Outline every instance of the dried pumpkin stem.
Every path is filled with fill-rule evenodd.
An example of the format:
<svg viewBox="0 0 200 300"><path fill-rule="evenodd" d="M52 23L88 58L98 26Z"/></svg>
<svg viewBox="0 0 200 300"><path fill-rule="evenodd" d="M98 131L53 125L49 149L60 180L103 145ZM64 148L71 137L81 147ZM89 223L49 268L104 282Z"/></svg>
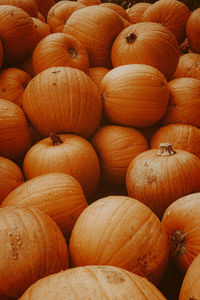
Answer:
<svg viewBox="0 0 200 300"><path fill-rule="evenodd" d="M172 149L172 145L170 143L164 142L166 143L162 143L159 145L159 149L157 151L157 155L164 156L170 156L175 154L176 152Z"/></svg>
<svg viewBox="0 0 200 300"><path fill-rule="evenodd" d="M72 58L76 58L78 54L76 50L73 48L68 48L68 52L69 54Z"/></svg>
<svg viewBox="0 0 200 300"><path fill-rule="evenodd" d="M127 43L131 43L135 41L136 37L136 35L135 34L131 32L132 33L129 33L126 37L126 39Z"/></svg>
<svg viewBox="0 0 200 300"><path fill-rule="evenodd" d="M54 133L50 133L50 137L52 141L53 146L62 144L63 142L59 136Z"/></svg>
<svg viewBox="0 0 200 300"><path fill-rule="evenodd" d="M172 246L175 250L177 256L179 256L183 255L186 251L186 239L187 233L184 232L180 230L176 230L178 231L173 232L172 237Z"/></svg>

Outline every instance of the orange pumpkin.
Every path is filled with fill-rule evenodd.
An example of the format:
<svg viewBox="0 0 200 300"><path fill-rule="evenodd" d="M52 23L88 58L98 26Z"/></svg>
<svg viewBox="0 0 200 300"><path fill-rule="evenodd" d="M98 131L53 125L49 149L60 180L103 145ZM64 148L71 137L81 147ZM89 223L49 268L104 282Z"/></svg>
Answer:
<svg viewBox="0 0 200 300"><path fill-rule="evenodd" d="M55 1L53 0L34 0L34 1L37 6L39 11L45 18L46 20L49 11L54 4L55 6Z"/></svg>
<svg viewBox="0 0 200 300"><path fill-rule="evenodd" d="M101 83L101 87L105 116L113 123L122 125L138 127L146 127L152 125L162 118L167 108L169 96L169 91L167 82L163 74L154 67L142 64L130 64L117 67L108 72L104 77Z"/></svg>
<svg viewBox="0 0 200 300"><path fill-rule="evenodd" d="M151 3L142 2L138 2L140 3L137 3L131 6L130 8L126 9L127 14L128 13L130 20L131 23L133 24L141 22L142 17L144 12L147 8L151 6Z"/></svg>
<svg viewBox="0 0 200 300"><path fill-rule="evenodd" d="M100 174L100 167L98 158L96 153L93 147L88 141L81 137L76 135L68 134L58 134L60 135L51 134L51 137L46 138L40 141L30 148L28 152L26 153L23 164L23 169L26 179L30 179L43 174L53 172L65 173L70 175L77 179L81 185L86 196L89 197L94 194L98 186Z"/></svg>
<svg viewBox="0 0 200 300"><path fill-rule="evenodd" d="M122 17L129 22L130 22L130 19L128 14L124 8L120 5L116 3L108 2L103 2L105 3L101 3L100 6L106 7L112 9ZM77 0L79 1L81 0Z"/></svg>
<svg viewBox="0 0 200 300"><path fill-rule="evenodd" d="M176 123L189 124L195 126L200 127L200 120L199 116L200 106L200 80L193 78L178 78L171 80L168 84L170 94L169 99L169 104L166 112L162 120L163 125Z"/></svg>
<svg viewBox="0 0 200 300"><path fill-rule="evenodd" d="M1 40L0 41L0 69L1 69L3 62L3 56L4 56L3 52L3 48Z"/></svg>
<svg viewBox="0 0 200 300"><path fill-rule="evenodd" d="M25 12L21 9L17 7L9 5L1 5L0 14L0 39L2 43L4 50L4 66L12 66L21 60L25 59L31 52L36 45L37 41L37 32L33 22L30 16Z"/></svg>
<svg viewBox="0 0 200 300"><path fill-rule="evenodd" d="M11 159L17 159L22 158L30 146L31 142L30 134L27 121L24 113L22 109L16 104L4 99L0 99L0 155L7 157Z"/></svg>
<svg viewBox="0 0 200 300"><path fill-rule="evenodd" d="M138 299L143 300L167 300L159 291L159 290L146 279L125 270L124 269L111 266L86 266L82 267L72 268L57 274L52 275L40 280L29 288L19 300L24 300L47 299L52 300L61 297L66 300L70 294L71 300L93 299L112 300L110 299L121 300L126 300L135 299L136 294Z"/></svg>
<svg viewBox="0 0 200 300"><path fill-rule="evenodd" d="M133 24L129 26L120 32L114 42L112 46L111 53L111 58L113 67L128 64L146 64L154 67L164 74L168 80L174 72L178 63L180 53L178 48L178 44L173 34L167 29L159 24L151 22L140 22L142 23Z"/></svg>
<svg viewBox="0 0 200 300"><path fill-rule="evenodd" d="M194 53L187 53L180 56L178 64L176 69L174 73L171 78L172 79L184 77L190 77L198 79L200 79L200 54Z"/></svg>
<svg viewBox="0 0 200 300"><path fill-rule="evenodd" d="M38 14L37 18L41 21L45 23L46 23L45 17L43 16L41 12L38 11Z"/></svg>
<svg viewBox="0 0 200 300"><path fill-rule="evenodd" d="M85 72L71 67L55 67L53 68L49 68L40 73L31 80L24 92L23 99L23 108L31 123L42 135L47 136L52 132L58 133L63 132L72 132L87 137L93 134L100 122L102 113L102 103L99 91L97 87Z"/></svg>
<svg viewBox="0 0 200 300"><path fill-rule="evenodd" d="M109 69L104 67L92 67L90 68L89 68L87 73L88 73L89 76L97 86L100 90L101 82L103 78L109 71Z"/></svg>
<svg viewBox="0 0 200 300"><path fill-rule="evenodd" d="M200 226L199 222L200 216L200 193L194 193L178 199L167 208L163 216L162 223L163 228L166 233L168 237L171 257L175 264L180 270L184 274L194 259L200 252L200 235L199 237Z"/></svg>
<svg viewBox="0 0 200 300"><path fill-rule="evenodd" d="M69 247L72 266L97 265L110 265L123 268L134 273L147 278L156 284L161 278L166 266L168 259L168 253L167 236L162 230L160 221L157 217L149 208L138 201L132 198L124 196L110 196L100 199L89 205L81 214L75 224L71 235Z"/></svg>
<svg viewBox="0 0 200 300"><path fill-rule="evenodd" d="M179 44L180 44L184 41L186 36L185 34L186 24L191 12L187 5L185 5L182 1L172 0L159 0L154 3L148 8L145 11L143 15L142 20L144 22L154 22L159 23L161 24L172 32L176 38Z"/></svg>
<svg viewBox="0 0 200 300"><path fill-rule="evenodd" d="M86 6L98 5L102 3L100 0L77 0L77 2L82 4Z"/></svg>
<svg viewBox="0 0 200 300"><path fill-rule="evenodd" d="M4 157L0 156L0 203L2 203L2 202L7 195L13 190L23 183L24 182L24 178L21 169L12 161L11 160Z"/></svg>
<svg viewBox="0 0 200 300"><path fill-rule="evenodd" d="M200 158L200 142L199 144L200 136L200 129L194 126L185 124L168 124L170 125L163 126L155 132L151 139L151 148L158 148L160 144L166 141L167 141L171 144L172 144L175 149L181 149L192 153Z"/></svg>
<svg viewBox="0 0 200 300"><path fill-rule="evenodd" d="M193 11L188 19L186 26L186 35L188 42L189 46L193 52L200 53L200 43L199 39L200 31L200 8L198 8Z"/></svg>
<svg viewBox="0 0 200 300"><path fill-rule="evenodd" d="M128 166L132 159L140 153L148 149L148 145L147 141L141 133L137 129L127 127L111 125L107 125L100 128L96 131L91 140L92 143L96 151L99 156L101 167L102 174L103 178L111 182L121 184L125 184L126 172Z"/></svg>
<svg viewBox="0 0 200 300"><path fill-rule="evenodd" d="M70 35L63 33L53 33L44 38L40 42L36 47L33 53L32 61L34 73L37 74L48 68L53 67L58 67L62 66L63 67L67 66L79 69L87 73L89 66L89 60L87 52L84 46L76 39Z"/></svg>
<svg viewBox="0 0 200 300"><path fill-rule="evenodd" d="M32 18L33 21L36 29L37 31L37 43L41 42L40 41L51 33L48 24L45 23L36 18Z"/></svg>
<svg viewBox="0 0 200 300"><path fill-rule="evenodd" d="M55 273L68 268L68 252L65 240L59 228L51 218L38 209L28 208L6 207L0 209L0 222L1 224L0 237L3 247L0 247L0 254L1 258L0 265L0 297L3 296L15 298L19 298L25 291L28 287L39 279L51 274Z"/></svg>
<svg viewBox="0 0 200 300"><path fill-rule="evenodd" d="M126 176L126 186L128 191L128 195L137 199L151 208L154 213L161 217L169 205L177 199L191 193L200 191L200 159L193 154L183 150L173 150L171 144L167 143L161 143L158 149L151 149L144 152L135 157L131 162L128 168Z"/></svg>
<svg viewBox="0 0 200 300"><path fill-rule="evenodd" d="M28 14L32 17L37 17L38 13L38 10L36 5L34 1L35 0L0 0L0 5L10 5L18 7L22 9Z"/></svg>
<svg viewBox="0 0 200 300"><path fill-rule="evenodd" d="M76 220L80 214L88 205L82 189L79 183L76 179L69 175L62 173L48 173L36 177L27 181L16 188L7 196L1 204L1 207L13 206L26 207L30 207L37 208L41 210L51 217L56 223L59 227L63 233L65 237L69 238L72 229Z"/></svg>
<svg viewBox="0 0 200 300"><path fill-rule="evenodd" d="M110 57L111 47L114 40L120 31L124 28L124 24L122 18L115 12L109 8L98 5L94 5L92 6L88 6L78 10L74 11L67 21L64 27L63 32L71 35L78 39L85 47L88 53L89 58L90 62L90 67L110 67L111 63Z"/></svg>
<svg viewBox="0 0 200 300"><path fill-rule="evenodd" d="M20 106L22 106L22 97L24 90L30 81L31 79L30 75L22 70L15 68L6 68L0 71L0 97L4 99L8 100Z"/></svg>

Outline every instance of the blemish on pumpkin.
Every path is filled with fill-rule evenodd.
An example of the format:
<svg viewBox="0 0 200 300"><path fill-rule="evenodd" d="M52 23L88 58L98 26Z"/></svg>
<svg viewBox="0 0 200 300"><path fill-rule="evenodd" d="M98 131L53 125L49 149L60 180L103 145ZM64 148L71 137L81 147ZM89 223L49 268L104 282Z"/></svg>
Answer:
<svg viewBox="0 0 200 300"><path fill-rule="evenodd" d="M7 91L6 90L5 88L2 88L2 91L3 93Z"/></svg>
<svg viewBox="0 0 200 300"><path fill-rule="evenodd" d="M129 33L126 37L126 39L127 43L131 43L135 41L136 37L137 38L135 34L131 32L132 33Z"/></svg>
<svg viewBox="0 0 200 300"><path fill-rule="evenodd" d="M54 85L56 85L55 81L53 84Z"/></svg>
<svg viewBox="0 0 200 300"><path fill-rule="evenodd" d="M126 281L126 280L122 275L122 274L116 271L106 269L102 269L102 271L106 276L106 278L109 284L118 284Z"/></svg>
<svg viewBox="0 0 200 300"><path fill-rule="evenodd" d="M55 74L60 72L60 70L59 70L57 71L53 71L50 73Z"/></svg>
<svg viewBox="0 0 200 300"><path fill-rule="evenodd" d="M76 58L78 54L78 52L73 48L68 48L68 52L69 54L72 58Z"/></svg>
<svg viewBox="0 0 200 300"><path fill-rule="evenodd" d="M198 300L198 299L194 297L190 297L189 300Z"/></svg>
<svg viewBox="0 0 200 300"><path fill-rule="evenodd" d="M153 184L151 183L156 182L156 175L151 175L147 177L147 183L149 184Z"/></svg>
<svg viewBox="0 0 200 300"><path fill-rule="evenodd" d="M186 251L186 239L187 233L186 233L181 230L175 230L177 231L173 232L171 240L171 244L174 249L177 256L182 256Z"/></svg>

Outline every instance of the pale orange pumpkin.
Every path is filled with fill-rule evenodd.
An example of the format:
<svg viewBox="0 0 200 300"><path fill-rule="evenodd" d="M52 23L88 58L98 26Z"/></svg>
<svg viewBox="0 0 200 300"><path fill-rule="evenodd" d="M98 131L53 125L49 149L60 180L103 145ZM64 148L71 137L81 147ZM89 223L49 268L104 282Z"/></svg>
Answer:
<svg viewBox="0 0 200 300"><path fill-rule="evenodd" d="M21 169L12 161L11 160L4 157L0 156L0 203L2 203L2 202L9 193L20 185L24 182L24 178Z"/></svg>
<svg viewBox="0 0 200 300"><path fill-rule="evenodd" d="M172 33L167 29L163 26L159 24L151 22L139 22L139 23L130 25L121 31L116 38L113 43L111 51L111 58L113 67L128 64L146 64L154 67L164 74L168 80L174 72L177 66L180 54L177 41Z"/></svg>
<svg viewBox="0 0 200 300"><path fill-rule="evenodd" d="M137 199L151 208L154 213L161 217L170 204L179 198L194 192L200 192L200 158L189 152L182 150L173 149L171 144L166 142L160 144L158 149L150 149L140 154L133 159L129 165L126 176L126 185L129 196Z"/></svg>
<svg viewBox="0 0 200 300"><path fill-rule="evenodd" d="M198 8L193 11L188 19L186 26L186 35L188 42L189 46L193 52L198 53L200 53L200 43L199 39L200 31L200 8Z"/></svg>
<svg viewBox="0 0 200 300"><path fill-rule="evenodd" d="M109 71L109 69L104 67L93 67L89 68L87 73L89 76L97 86L100 90L101 82L103 78Z"/></svg>
<svg viewBox="0 0 200 300"><path fill-rule="evenodd" d="M190 77L198 79L200 79L200 54L196 53L187 53L180 56L178 64L176 69L174 73L171 78L172 79L184 77Z"/></svg>
<svg viewBox="0 0 200 300"><path fill-rule="evenodd" d="M151 6L151 3L142 2L138 2L140 3L137 3L131 6L130 8L126 9L127 14L128 13L130 20L131 23L133 24L141 22L142 17L145 10L150 6Z"/></svg>
<svg viewBox="0 0 200 300"><path fill-rule="evenodd" d="M68 251L66 242L59 228L52 219L40 210L31 208L7 207L0 209L0 222L1 226L0 233L0 237L3 247L0 247L0 254L1 258L0 263L0 298L2 296L14 298L19 298L25 291L28 287L39 279L51 274L64 270L68 268Z"/></svg>
<svg viewBox="0 0 200 300"><path fill-rule="evenodd" d="M0 0L0 5L10 5L18 7L22 9L28 14L32 17L37 17L38 13L38 10L36 5L34 1L35 0Z"/></svg>
<svg viewBox="0 0 200 300"><path fill-rule="evenodd" d="M97 189L99 181L100 173L100 166L98 158L96 153L92 145L85 139L79 136L71 134L58 134L60 135L51 134L51 137L46 138L33 145L26 154L24 160L23 165L23 169L26 179L30 179L45 173L56 172L69 174L79 181L82 187L86 197L91 197Z"/></svg>
<svg viewBox="0 0 200 300"><path fill-rule="evenodd" d="M72 231L69 247L72 266L99 265L110 265L123 268L134 273L147 278L154 283L158 283L164 272L168 259L168 243L166 234L162 231L161 224L157 216L146 206L137 200L126 196L110 196L100 199L89 205L81 214L75 224Z"/></svg>
<svg viewBox="0 0 200 300"><path fill-rule="evenodd" d="M62 66L63 67L67 66L79 69L87 73L89 66L89 60L87 52L84 46L77 39L70 35L63 33L53 33L42 39L39 43L34 50L32 58L33 69L35 74L37 74L48 68L54 67L58 67Z"/></svg>
<svg viewBox="0 0 200 300"><path fill-rule="evenodd" d="M41 42L40 41L51 33L48 24L47 24L36 18L32 18L33 21L36 29L37 31L37 43Z"/></svg>
<svg viewBox="0 0 200 300"><path fill-rule="evenodd" d="M159 290L146 279L120 268L111 266L86 266L82 267L72 268L57 274L52 275L40 280L29 288L22 296L19 300L34 300L36 299L53 300L61 297L66 300L70 296L71 300L95 299L109 300L113 299L118 300L128 300L136 298L142 300L167 300L159 291Z"/></svg>
<svg viewBox="0 0 200 300"><path fill-rule="evenodd" d="M0 101L0 155L13 159L13 160L18 159L23 157L30 146L31 142L30 134L27 121L24 113L22 109L16 104L10 101L1 98Z"/></svg>
<svg viewBox="0 0 200 300"><path fill-rule="evenodd" d="M108 72L104 77L101 83L101 87L105 116L112 122L116 124L137 127L146 127L152 125L162 118L167 108L169 96L169 91L167 82L163 74L158 70L152 66L141 64L130 64L117 67Z"/></svg>
<svg viewBox="0 0 200 300"><path fill-rule="evenodd" d="M102 177L110 182L121 184L125 184L126 173L128 166L132 159L140 153L148 149L148 145L147 141L141 133L137 130L133 128L113 125L108 125L99 128L92 137L91 142L95 149L99 157L101 166Z"/></svg>
<svg viewBox="0 0 200 300"><path fill-rule="evenodd" d="M178 199L169 206L166 210L163 216L162 221L162 226L168 237L169 242L170 252L171 258L178 269L184 274L195 258L200 252L200 235L199 237L200 226L199 222L200 216L200 193L193 193Z"/></svg>
<svg viewBox="0 0 200 300"><path fill-rule="evenodd" d="M99 125L102 114L102 103L99 90L95 84L85 72L71 67L55 67L53 68L48 68L34 77L30 82L24 92L23 99L23 108L32 125L44 136L49 136L50 132L58 133L63 132L72 132L87 137L91 136Z"/></svg>
<svg viewBox="0 0 200 300"><path fill-rule="evenodd" d="M24 90L30 81L31 80L31 76L27 73L22 70L15 68L6 68L0 71L0 97L4 99L8 100L20 106L22 106L22 97Z"/></svg>
<svg viewBox="0 0 200 300"><path fill-rule="evenodd" d="M2 43L4 50L4 66L12 66L18 62L26 58L31 52L37 43L37 32L33 22L31 18L26 12L19 8L14 6L8 5L1 5L0 14L0 39Z"/></svg>
<svg viewBox="0 0 200 300"><path fill-rule="evenodd" d="M27 181L16 188L6 196L0 207L14 206L23 207L31 207L39 209L48 215L54 220L61 230L66 238L69 238L72 229L74 225L76 220L80 214L88 205L82 189L80 183L76 179L69 175L62 173L48 173L36 177Z"/></svg>

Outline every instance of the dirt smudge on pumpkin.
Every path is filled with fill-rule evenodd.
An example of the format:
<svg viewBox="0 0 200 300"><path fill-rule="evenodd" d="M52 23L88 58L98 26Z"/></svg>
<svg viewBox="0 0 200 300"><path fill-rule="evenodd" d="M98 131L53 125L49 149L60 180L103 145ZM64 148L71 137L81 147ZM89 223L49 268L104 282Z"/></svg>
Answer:
<svg viewBox="0 0 200 300"><path fill-rule="evenodd" d="M126 281L125 277L119 272L115 270L112 270L108 268L105 268L101 270L104 274L105 276L106 274L106 278L109 284L120 284Z"/></svg>

